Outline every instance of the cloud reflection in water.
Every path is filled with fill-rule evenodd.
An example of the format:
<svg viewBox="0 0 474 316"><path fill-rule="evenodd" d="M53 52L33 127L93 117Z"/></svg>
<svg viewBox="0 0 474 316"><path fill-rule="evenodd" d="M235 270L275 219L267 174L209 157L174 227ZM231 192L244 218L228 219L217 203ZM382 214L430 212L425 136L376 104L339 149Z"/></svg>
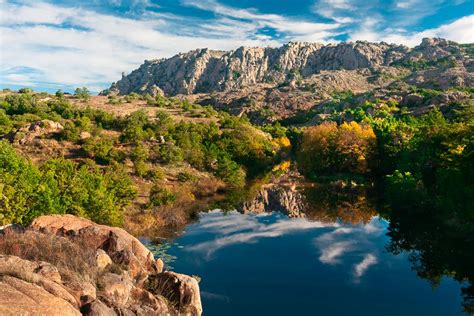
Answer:
<svg viewBox="0 0 474 316"><path fill-rule="evenodd" d="M357 284L370 267L378 263L377 248L373 240L384 232L384 221L375 216L368 224L350 225L345 225L339 222L332 223L317 221L309 221L303 218L288 218L283 216L271 217L275 214L243 215L237 212L230 212L226 214L216 210L208 213L201 218L198 231L188 233L195 234L210 233L208 239L191 245L185 248L186 251L199 253L207 261L212 260L216 252L224 248L243 243L249 244L258 242L261 238L273 238L303 232L310 232L316 236L312 241L319 254L319 261L324 264L336 265L344 263L344 257L350 254L360 256L362 260L352 266L353 281Z"/></svg>

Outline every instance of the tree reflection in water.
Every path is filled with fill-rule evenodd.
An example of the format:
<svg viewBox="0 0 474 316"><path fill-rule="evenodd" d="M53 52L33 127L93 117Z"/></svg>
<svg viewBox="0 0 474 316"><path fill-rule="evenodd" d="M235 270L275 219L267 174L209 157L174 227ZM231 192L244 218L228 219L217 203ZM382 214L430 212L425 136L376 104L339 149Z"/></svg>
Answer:
<svg viewBox="0 0 474 316"><path fill-rule="evenodd" d="M449 276L460 282L467 284L462 290L464 310L468 313L474 313L474 235L473 222L453 218L433 209L428 210L414 208L409 210L403 209L390 212L390 225L387 233L390 238L390 242L386 249L396 254L405 251L411 253L409 258L413 268L421 278L428 279L434 287L438 285L442 276Z"/></svg>
<svg viewBox="0 0 474 316"><path fill-rule="evenodd" d="M371 192L363 188L339 189L329 186L318 186L314 188L308 188L304 190L304 195L307 201L306 217L310 220L330 222L338 220L344 223L357 224L366 224L379 213L375 210L381 211L381 216L390 221L387 234L390 238L387 250L394 254L408 252L411 265L419 277L428 280L435 288L444 276L451 277L457 281L465 284L462 291L464 311L470 314L474 313L474 222L471 217L460 212L455 214L437 209L427 201L418 200L417 203L400 205L399 201L392 201L371 197Z"/></svg>

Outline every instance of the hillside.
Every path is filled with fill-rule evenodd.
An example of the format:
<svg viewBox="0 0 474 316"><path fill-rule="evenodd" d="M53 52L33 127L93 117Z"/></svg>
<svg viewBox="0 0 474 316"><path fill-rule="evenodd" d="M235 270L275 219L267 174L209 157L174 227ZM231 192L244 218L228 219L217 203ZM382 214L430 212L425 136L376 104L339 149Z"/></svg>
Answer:
<svg viewBox="0 0 474 316"><path fill-rule="evenodd" d="M236 115L247 114L254 122L270 122L291 117L301 111L306 111L327 100L336 92L347 91L358 93L384 89L398 92L401 98L410 93L410 87L445 90L450 88L463 89L474 85L474 62L472 45L462 45L443 39L431 39L425 38L421 44L413 48L393 44L361 42L322 45L315 43L298 43L292 42L277 48L248 48L242 47L234 51L214 51L207 49L200 49L186 53L179 54L171 58L147 61L137 69L122 78L101 93L125 95L131 93L172 96L186 95L199 104L210 105L220 109L229 109Z"/></svg>

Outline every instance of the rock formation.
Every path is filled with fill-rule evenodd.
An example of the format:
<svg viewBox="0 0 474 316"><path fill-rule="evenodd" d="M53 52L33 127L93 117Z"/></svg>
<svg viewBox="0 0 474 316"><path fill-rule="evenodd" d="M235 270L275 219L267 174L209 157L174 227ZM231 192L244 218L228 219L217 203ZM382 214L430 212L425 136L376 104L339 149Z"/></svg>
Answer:
<svg viewBox="0 0 474 316"><path fill-rule="evenodd" d="M219 110L225 110L237 116L246 115L253 123L262 124L291 118L308 111L331 99L334 94L343 91L350 91L355 94L360 94L386 88L405 94L410 87L437 89L459 88L463 89L474 86L474 65L473 48L469 45L462 45L443 39L425 38L421 44L413 48L385 43L373 43L362 41L324 45L316 43L306 43L292 42L276 48L249 48L243 47L230 51L215 51L207 49L200 49L177 55L171 58L148 61L101 93L104 94L124 94L134 93L185 97L192 102L204 105L210 105Z"/></svg>
<svg viewBox="0 0 474 316"><path fill-rule="evenodd" d="M163 270L163 261L154 259L152 253L135 238L122 229L96 224L88 220L69 215L53 215L39 217L26 229L16 226L9 226L0 230L0 315L179 315L201 315L202 311L198 282L193 278L185 275Z"/></svg>
<svg viewBox="0 0 474 316"><path fill-rule="evenodd" d="M309 43L291 42L280 47L252 48L243 47L230 51L216 51L208 49L199 49L185 53L181 53L170 58L146 61L138 68L112 85L104 94L110 93L127 94L132 92L169 95L220 92L229 91L264 83L276 84L291 83L292 81L310 77L323 71L370 69L377 69L384 66L399 65L420 60L431 62L451 56L463 65L472 64L472 58L464 55L464 49L455 43L442 39L424 39L421 44L413 49L400 45L382 43L372 43L364 41L323 45L318 43Z"/></svg>

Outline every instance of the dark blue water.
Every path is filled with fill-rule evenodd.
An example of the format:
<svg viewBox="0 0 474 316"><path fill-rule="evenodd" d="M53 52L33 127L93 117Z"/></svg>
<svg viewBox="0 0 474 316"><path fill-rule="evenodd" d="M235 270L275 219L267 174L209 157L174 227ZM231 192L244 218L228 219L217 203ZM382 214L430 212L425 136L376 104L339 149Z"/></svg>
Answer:
<svg viewBox="0 0 474 316"><path fill-rule="evenodd" d="M169 264L176 271L201 277L200 286L204 311L204 315L441 315L463 315L460 292L461 285L450 278L443 277L435 288L427 280L419 278L413 270L406 253L395 255L385 250L390 238L386 236L388 222L375 216L366 224L344 224L338 221L325 223L303 219L291 219L281 214L245 215L235 212L225 214L217 211L202 214L199 221L188 226L183 235L172 242L158 247L166 248Z"/></svg>

